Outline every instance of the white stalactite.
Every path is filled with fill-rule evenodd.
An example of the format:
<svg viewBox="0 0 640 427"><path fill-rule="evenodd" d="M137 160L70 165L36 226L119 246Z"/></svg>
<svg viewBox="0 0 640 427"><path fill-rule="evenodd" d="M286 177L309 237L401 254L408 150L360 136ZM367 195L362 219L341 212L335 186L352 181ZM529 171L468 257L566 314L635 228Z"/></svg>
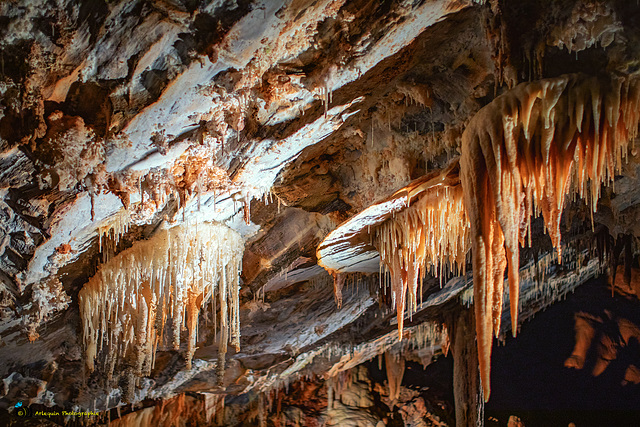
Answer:
<svg viewBox="0 0 640 427"><path fill-rule="evenodd" d="M160 231L148 240L136 242L133 246L114 257L100 268L79 293L80 312L83 324L83 335L87 368L94 371L96 360L100 355L110 378L116 366L126 358L133 364L138 375L148 375L153 365L156 348L163 343L163 332L166 321L172 319L171 343L175 350L180 346L182 328L188 329L187 354L188 369L196 347L198 318L200 310L210 298L217 296L220 300L222 329L229 327L231 344L239 348L239 274L244 244L239 234L223 225L211 223L202 223L195 226L180 226Z"/></svg>

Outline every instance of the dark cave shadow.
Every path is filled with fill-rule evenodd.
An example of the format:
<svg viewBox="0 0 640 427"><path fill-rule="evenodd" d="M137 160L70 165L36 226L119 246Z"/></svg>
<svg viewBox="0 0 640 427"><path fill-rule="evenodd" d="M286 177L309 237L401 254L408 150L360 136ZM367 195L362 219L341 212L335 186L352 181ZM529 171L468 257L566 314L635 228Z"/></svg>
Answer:
<svg viewBox="0 0 640 427"><path fill-rule="evenodd" d="M582 311L601 317L607 309L617 316L627 318L636 324L640 324L640 303L617 295L612 297L605 276L589 281L580 287L564 301L558 302L522 325L520 333L516 339L508 338L503 346L494 344L492 360L492 392L490 401L486 405L486 425L506 425L510 414L521 418L525 426L568 426L571 421L578 427L589 426L597 427L640 426L640 385L621 385L625 369L631 363L640 364L640 355L637 346L629 346L598 378L591 375L596 357L593 345L582 370L564 368L564 360L571 355L574 343L574 314Z"/></svg>

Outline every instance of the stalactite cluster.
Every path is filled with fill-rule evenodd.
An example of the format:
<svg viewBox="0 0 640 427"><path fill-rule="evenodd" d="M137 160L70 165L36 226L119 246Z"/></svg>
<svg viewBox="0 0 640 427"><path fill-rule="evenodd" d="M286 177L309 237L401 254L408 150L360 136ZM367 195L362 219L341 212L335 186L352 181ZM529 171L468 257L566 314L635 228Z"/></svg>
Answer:
<svg viewBox="0 0 640 427"><path fill-rule="evenodd" d="M127 208L123 208L105 221L99 226L97 231L99 243L99 249L102 254L102 262L107 262L113 255L121 237L128 232L131 222L131 217L130 212Z"/></svg>
<svg viewBox="0 0 640 427"><path fill-rule="evenodd" d="M465 256L469 247L469 225L464 211L462 188L459 184L459 173L458 162L454 161L446 170L429 175L420 185L399 190L406 193L408 207L378 226L373 233L373 243L380 253L382 269L389 273L392 298L397 310L398 328L400 339L402 338L405 306L408 301L408 312L413 313L417 306L418 285L427 271L442 276L446 270L463 270L465 262ZM381 274L381 278L388 276Z"/></svg>
<svg viewBox="0 0 640 427"><path fill-rule="evenodd" d="M473 256L474 293L479 360L485 399L490 396L490 360L493 332L499 332L502 307L504 270L508 268L512 323L515 332L517 323L519 280L519 244L523 245L530 228L530 217L541 212L550 236L560 258L560 220L566 194L583 196L594 212L600 193L600 185L611 181L625 159L630 144L637 135L640 103L640 80L635 77L616 77L602 79L576 74L521 84L498 97L474 116L463 134L460 174L466 210L471 226L471 241Z"/></svg>
<svg viewBox="0 0 640 427"><path fill-rule="evenodd" d="M220 346L226 349L227 339L238 348L240 335L239 316L239 271L243 250L243 241L239 234L221 224L205 223L189 226L180 226L160 231L148 240L140 241L111 259L92 277L79 293L79 302L87 367L93 372L97 358L102 361L109 378L120 363L127 363L138 376L149 374L154 364L156 348L169 341L177 351L181 341L181 329L188 329L187 365L189 369L196 345L199 312L209 300L216 319L215 296L219 301L220 328L222 337ZM165 338L165 325L169 320L171 326L170 337Z"/></svg>

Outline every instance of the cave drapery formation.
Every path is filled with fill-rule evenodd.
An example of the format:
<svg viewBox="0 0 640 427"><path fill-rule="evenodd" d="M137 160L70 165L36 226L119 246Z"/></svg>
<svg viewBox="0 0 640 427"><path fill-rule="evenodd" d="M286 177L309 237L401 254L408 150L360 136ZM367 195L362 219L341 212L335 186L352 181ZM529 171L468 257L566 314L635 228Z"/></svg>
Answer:
<svg viewBox="0 0 640 427"><path fill-rule="evenodd" d="M640 111L640 6L625 0L558 0L545 7L535 0L273 0L56 1L16 0L0 3L0 378L0 423L17 421L18 411L91 411L84 424L348 425L483 425L483 399L490 398L493 339L510 341L522 323L596 276L610 274L612 292L634 302L639 298L640 172L637 135ZM453 360L452 400L411 382L424 379L435 360ZM576 355L563 355L567 368L582 368L589 344L576 324ZM633 384L638 365L631 364L625 381ZM45 421L62 424L72 419L53 415ZM606 319L609 314L595 313L575 319Z"/></svg>

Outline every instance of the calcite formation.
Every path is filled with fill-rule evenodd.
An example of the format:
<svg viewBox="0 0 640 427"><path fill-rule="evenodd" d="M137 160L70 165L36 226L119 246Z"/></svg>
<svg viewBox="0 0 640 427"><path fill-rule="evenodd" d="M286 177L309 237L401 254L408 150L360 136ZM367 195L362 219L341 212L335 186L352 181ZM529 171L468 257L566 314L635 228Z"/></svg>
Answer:
<svg viewBox="0 0 640 427"><path fill-rule="evenodd" d="M389 275L393 302L396 307L399 333L401 339L407 298L409 314L415 310L418 285L426 271L442 276L446 266L455 273L464 269L467 250L472 247L475 304L480 369L485 399L490 397L490 359L493 334L498 335L501 326L504 272L508 268L508 275L512 330L515 337L518 323L519 283L519 246L530 242L531 217L541 213L560 262L562 258L560 220L568 193L583 198L592 212L596 210L602 183L611 183L616 173L620 172L638 131L640 96L640 80L633 76L617 76L605 79L576 74L519 85L498 97L474 116L463 133L459 173L457 160L443 172L430 174L395 194L406 192L405 208L374 227L372 241L381 256L381 279ZM346 222L344 228L354 227Z"/></svg>
<svg viewBox="0 0 640 427"><path fill-rule="evenodd" d="M575 194L585 199L590 209L595 212L600 194L601 183L610 183L621 168L638 131L640 96L640 80L634 76L615 76L603 79L574 74L522 84L500 96L478 112L469 123L462 136L461 175L466 211L470 222L474 280L474 294L480 369L486 400L490 395L490 360L493 332L499 332L502 307L504 270L508 269L511 316L514 336L517 329L519 278L519 245L524 245L529 234L531 217L541 212L548 232L560 258L560 220L567 194Z"/></svg>
<svg viewBox="0 0 640 427"><path fill-rule="evenodd" d="M450 271L455 273L464 271L467 251L469 247L469 228L463 204L463 196L458 174L459 170L457 158L448 168L441 172L435 172L426 177L418 184L399 190L396 194L406 194L406 208L375 227L372 233L373 244L380 253L380 277L381 283L389 277L392 299L397 311L399 337L401 340L406 305L410 314L416 310L418 298L422 293L422 281L427 273L442 277Z"/></svg>
<svg viewBox="0 0 640 427"><path fill-rule="evenodd" d="M614 303L636 301L640 224L640 161L637 148L640 11L635 1L619 0L387 0L174 0L12 1L0 2L0 380L0 424L16 422L16 406L40 412L98 412L96 419L49 419L54 423L179 424L261 425L306 424L410 423L478 425L483 409L479 369L488 399L492 335L511 343L506 333L551 304L590 288L592 278L615 271L624 255L624 272L613 273ZM454 360L455 417L428 392L402 387L398 369L373 368L372 359L386 353L406 362L404 381L430 376L428 365L449 349L449 332ZM378 388L362 394L348 377L367 365ZM637 382L637 362L627 369L626 382ZM633 311L610 310L638 325ZM502 287L507 269L510 291ZM573 339L569 314L567 341Z"/></svg>
<svg viewBox="0 0 640 427"><path fill-rule="evenodd" d="M175 350L180 349L182 330L185 326L188 330L186 357L188 369L196 347L199 311L209 302L213 305L213 317L219 316L222 336L220 347L226 350L227 338L238 350L240 341L239 306L239 275L244 241L236 232L220 224L202 223L187 227L179 226L160 231L148 240L136 242L132 247L123 251L101 266L98 271L81 290L79 296L80 313L83 321L83 339L87 367L92 372L96 367L96 358L109 376L126 361L134 366L136 375L148 375L154 365L156 349L167 341ZM214 298L219 299L219 314L215 311ZM165 334L165 325L171 320L171 330Z"/></svg>
<svg viewBox="0 0 640 427"><path fill-rule="evenodd" d="M402 381L405 371L405 361L401 355L393 354L388 351L385 355L385 367L388 380L389 394L389 399L393 402L397 402L399 395Z"/></svg>

